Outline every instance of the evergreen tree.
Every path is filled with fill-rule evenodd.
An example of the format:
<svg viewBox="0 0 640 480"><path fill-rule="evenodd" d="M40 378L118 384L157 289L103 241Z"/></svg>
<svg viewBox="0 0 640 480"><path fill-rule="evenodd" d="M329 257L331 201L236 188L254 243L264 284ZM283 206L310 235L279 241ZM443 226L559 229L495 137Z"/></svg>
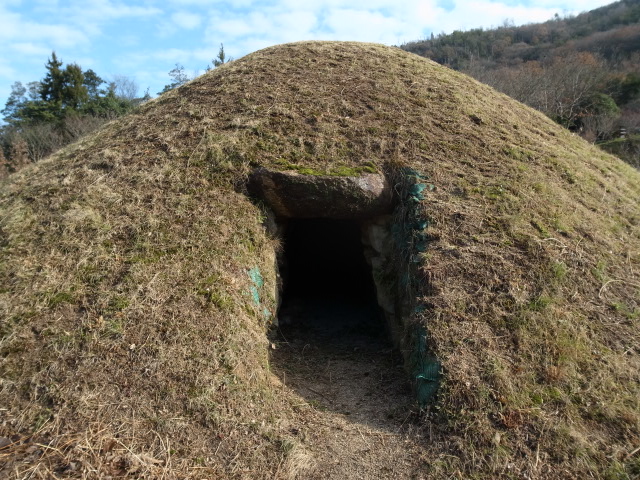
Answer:
<svg viewBox="0 0 640 480"><path fill-rule="evenodd" d="M174 68L169 72L169 76L174 80L169 84L164 87L162 91L158 92L158 94L162 94L173 89L178 87L186 83L190 80L189 76L184 72L184 66L176 63Z"/></svg>
<svg viewBox="0 0 640 480"><path fill-rule="evenodd" d="M54 104L59 104L61 106L63 93L64 75L60 67L61 67L63 63L57 59L55 52L53 52L51 57L46 64L47 73L44 79L42 80L40 93L42 101Z"/></svg>
<svg viewBox="0 0 640 480"><path fill-rule="evenodd" d="M5 158L14 171L27 161L38 161L64 145L95 129L109 119L128 113L139 103L139 99L134 98L137 87L134 82L126 77L120 77L106 90L99 87L106 82L92 70L83 71L78 64L69 64L64 68L54 51L46 64L46 76L40 81L30 82L24 85L20 82L14 83L2 114L6 123L0 126L0 150L4 151ZM119 85L121 90L125 85L130 95L119 95L115 88Z"/></svg>
<svg viewBox="0 0 640 480"><path fill-rule="evenodd" d="M212 60L213 68L215 68L229 62L233 60L233 58L227 57L224 48L224 46L221 42L219 51L217 57ZM212 67L208 64L205 70L206 72L210 71Z"/></svg>
<svg viewBox="0 0 640 480"><path fill-rule="evenodd" d="M106 82L100 77L90 68L83 73L84 77L84 85L86 88L89 99L95 99L105 92L99 89L100 86Z"/></svg>
<svg viewBox="0 0 640 480"><path fill-rule="evenodd" d="M221 42L218 54L218 55L213 61L214 68L222 65L231 60L227 58L224 50L224 46Z"/></svg>
<svg viewBox="0 0 640 480"><path fill-rule="evenodd" d="M84 76L81 68L76 64L68 64L63 73L62 94L61 102L63 110L65 113L69 110L74 111L78 109L89 99L87 88L84 84Z"/></svg>
<svg viewBox="0 0 640 480"><path fill-rule="evenodd" d="M82 109L82 113L95 117L105 118L110 119L127 113L132 110L134 103L126 98L116 95L115 87L112 83L105 94L100 96L97 98L86 103Z"/></svg>

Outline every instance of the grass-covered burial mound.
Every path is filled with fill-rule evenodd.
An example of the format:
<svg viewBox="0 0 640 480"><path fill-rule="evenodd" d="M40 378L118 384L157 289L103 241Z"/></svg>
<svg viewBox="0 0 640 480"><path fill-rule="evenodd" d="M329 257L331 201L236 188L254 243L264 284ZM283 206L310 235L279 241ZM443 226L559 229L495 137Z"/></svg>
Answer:
<svg viewBox="0 0 640 480"><path fill-rule="evenodd" d="M4 478L507 478L635 478L640 469L640 174L526 107L465 76L398 49L372 44L313 42L271 47L220 67L155 100L58 153L9 177L0 186L0 476ZM355 393L364 380L377 382L353 407L378 399L384 413L333 408L329 391L310 383L296 390L289 379L325 376L336 385L323 364L312 371L273 362L278 353L294 344L285 331L300 315L300 304L285 305L290 281L303 293L335 284L342 299L363 292L391 350L368 357L372 367L348 383ZM314 274L333 260L322 245L340 239L348 231L349 243L334 242L344 269ZM406 384L407 404L395 409L387 400L392 381ZM311 342L301 347L298 358L324 357ZM389 375L374 363L377 358L396 358ZM293 253L286 251L291 238L307 238ZM304 271L307 252L311 257L308 289ZM344 250L361 257L351 268ZM364 349L348 346L352 361Z"/></svg>

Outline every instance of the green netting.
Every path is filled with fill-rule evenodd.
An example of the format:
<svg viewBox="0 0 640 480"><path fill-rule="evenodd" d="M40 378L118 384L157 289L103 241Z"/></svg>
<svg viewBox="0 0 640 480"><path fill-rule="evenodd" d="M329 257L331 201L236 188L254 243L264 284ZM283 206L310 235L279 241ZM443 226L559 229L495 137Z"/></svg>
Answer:
<svg viewBox="0 0 640 480"><path fill-rule="evenodd" d="M398 225L394 225L395 230L394 234L399 244L410 245L414 253L421 253L427 250L428 244L428 237L424 230L428 227L429 223L428 219L418 214L416 208L409 208L403 226ZM408 181L411 182L407 190L406 200L409 205L418 203L425 199L424 195L426 191L434 190L434 186L423 182L427 177L412 169L405 169ZM417 255L412 255L411 259L411 263L419 263L420 260Z"/></svg>
<svg viewBox="0 0 640 480"><path fill-rule="evenodd" d="M413 177L417 180L421 179L425 179L428 177L417 170L407 167L406 167L402 169L403 174L407 177L409 178Z"/></svg>
<svg viewBox="0 0 640 480"><path fill-rule="evenodd" d="M404 173L406 177L411 184L409 185L406 200L410 203L418 203L423 200L425 191L433 191L436 186L422 182L427 179L427 176L421 174L417 171L409 168L405 168Z"/></svg>
<svg viewBox="0 0 640 480"><path fill-rule="evenodd" d="M427 190L427 185L422 183L416 183L409 187L409 201L418 201L424 199L423 193L426 188Z"/></svg>
<svg viewBox="0 0 640 480"><path fill-rule="evenodd" d="M424 219L420 220L418 220L415 225L415 229L420 230L424 230L429 224L428 220Z"/></svg>
<svg viewBox="0 0 640 480"><path fill-rule="evenodd" d="M410 358L411 374L415 382L416 393L419 405L422 408L427 406L429 402L433 399L438 389L441 375L441 365L437 358L431 354L427 346L427 334L423 327L418 327L415 335L415 339L412 353Z"/></svg>
<svg viewBox="0 0 640 480"><path fill-rule="evenodd" d="M433 185L426 183L426 176L413 169L405 169L404 173L408 184L405 199L405 204L408 208L399 222L392 226L392 235L399 249L408 253L407 261L411 264L419 264L422 260L419 255L427 250L429 242L429 237L425 230L429 225L429 219L423 216L416 206L425 199L425 193L436 189ZM427 333L423 326L419 326L411 337L412 349L409 361L409 369L414 382L419 406L424 408L434 397L438 389L441 375L441 364L434 355L430 353L427 344ZM419 285L418 280L411 277L415 275L415 269L411 268L400 274L399 285L403 292L410 285ZM413 314L418 314L423 312L428 308L421 303L414 309Z"/></svg>
<svg viewBox="0 0 640 480"><path fill-rule="evenodd" d="M261 287L264 285L264 281L260 271L258 267L254 267L253 269L249 270L248 274L251 279L257 287Z"/></svg>
<svg viewBox="0 0 640 480"><path fill-rule="evenodd" d="M253 283L249 289L250 292L256 305L260 305L260 292L258 289L264 285L264 280L261 273L259 267L253 267L249 272L249 277Z"/></svg>
<svg viewBox="0 0 640 480"><path fill-rule="evenodd" d="M264 285L264 281L260 271L258 267L255 267L249 270L248 274L253 283L253 284L250 288L250 292L256 305L260 305L260 300L259 289Z"/></svg>
<svg viewBox="0 0 640 480"><path fill-rule="evenodd" d="M421 253L426 251L428 246L428 242L427 235L421 232L415 235L414 245L414 249L418 252Z"/></svg>
<svg viewBox="0 0 640 480"><path fill-rule="evenodd" d="M264 285L264 280L260 271L258 267L254 267L248 271L248 275L252 281L253 285L250 286L250 290L249 292L254 301L257 306L260 306L261 302L260 294L260 290ZM262 314L265 319L269 319L272 315L270 310L266 307L263 307Z"/></svg>
<svg viewBox="0 0 640 480"><path fill-rule="evenodd" d="M427 305L421 304L415 307L415 313L421 313L427 310L428 309Z"/></svg>
<svg viewBox="0 0 640 480"><path fill-rule="evenodd" d="M259 305L260 303L260 299L259 292L258 288L254 285L253 284L250 288L250 293L256 305Z"/></svg>

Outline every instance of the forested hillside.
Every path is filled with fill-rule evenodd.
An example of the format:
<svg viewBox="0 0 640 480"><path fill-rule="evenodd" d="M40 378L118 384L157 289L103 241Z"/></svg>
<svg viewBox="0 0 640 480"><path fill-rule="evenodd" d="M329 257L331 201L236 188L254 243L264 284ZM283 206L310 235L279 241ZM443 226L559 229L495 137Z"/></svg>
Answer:
<svg viewBox="0 0 640 480"><path fill-rule="evenodd" d="M516 27L507 21L499 28L489 30L477 29L433 36L427 40L406 43L402 48L468 74L525 103L542 111L562 125L581 134L585 138L620 156L636 166L640 165L640 0L622 0L574 17L557 17L547 22Z"/></svg>
<svg viewBox="0 0 640 480"><path fill-rule="evenodd" d="M107 121L131 112L136 107L151 98L147 89L143 97L138 97L138 84L128 76L116 75L108 82L90 69L84 70L76 63L64 64L53 51L45 66L47 74L41 80L29 82L25 85L20 82L13 83L11 93L1 113L5 124L0 124L0 178L18 170L27 164L38 161L66 145L95 130ZM168 73L171 80L159 94L167 92L184 84L193 79L179 63ZM206 71L231 61L221 44L217 57L212 60L213 67L207 66Z"/></svg>
<svg viewBox="0 0 640 480"><path fill-rule="evenodd" d="M109 120L127 113L149 97L147 92L143 98L137 98L138 87L133 80L125 76L116 76L108 83L91 69L85 70L75 63L65 65L53 52L46 64L46 75L41 80L29 82L25 85L20 82L13 83L11 93L1 113L5 124L0 126L0 178L19 169L26 164L40 160L65 145L94 130Z"/></svg>

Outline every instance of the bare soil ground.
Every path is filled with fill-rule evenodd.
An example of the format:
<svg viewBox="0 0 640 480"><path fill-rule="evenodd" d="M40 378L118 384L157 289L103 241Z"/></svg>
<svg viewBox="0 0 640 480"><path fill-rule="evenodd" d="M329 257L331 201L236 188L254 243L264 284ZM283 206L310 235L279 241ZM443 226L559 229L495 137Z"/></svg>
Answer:
<svg viewBox="0 0 640 480"><path fill-rule="evenodd" d="M273 368L284 385L296 391L315 410L308 420L307 438L302 441L309 449L300 461L307 464L299 467L305 478L339 479L350 478L421 478L419 473L423 468L425 434L424 425L418 426L418 415L399 353L394 351L386 338L384 328L373 306L357 301L312 299L286 306L282 315L292 322L279 328L272 358Z"/></svg>

